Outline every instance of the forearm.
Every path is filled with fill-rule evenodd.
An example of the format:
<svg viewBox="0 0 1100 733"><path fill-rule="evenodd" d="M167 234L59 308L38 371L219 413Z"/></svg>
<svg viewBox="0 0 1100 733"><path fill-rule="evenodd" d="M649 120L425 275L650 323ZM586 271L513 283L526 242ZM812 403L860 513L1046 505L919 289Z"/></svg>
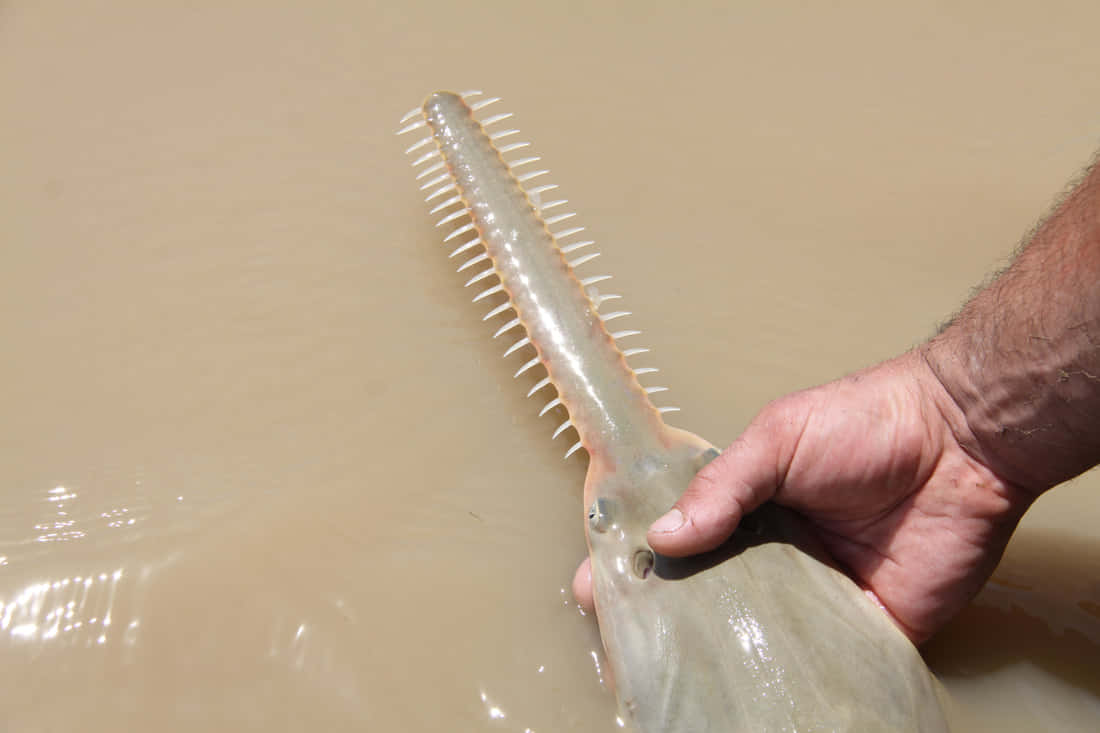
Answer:
<svg viewBox="0 0 1100 733"><path fill-rule="evenodd" d="M976 295L945 330L922 348L923 357L965 417L964 447L1006 480L1038 493L1100 462L1100 165L1094 165L1084 179L1042 224L1008 270Z"/></svg>

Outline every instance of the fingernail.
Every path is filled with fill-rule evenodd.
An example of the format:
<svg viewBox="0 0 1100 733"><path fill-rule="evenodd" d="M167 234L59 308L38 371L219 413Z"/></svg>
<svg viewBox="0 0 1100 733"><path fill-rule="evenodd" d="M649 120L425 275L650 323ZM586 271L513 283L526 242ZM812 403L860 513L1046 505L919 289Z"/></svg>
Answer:
<svg viewBox="0 0 1100 733"><path fill-rule="evenodd" d="M683 514L678 508L674 508L654 522L651 527L651 531L659 533L670 533L676 531L684 524L685 518Z"/></svg>

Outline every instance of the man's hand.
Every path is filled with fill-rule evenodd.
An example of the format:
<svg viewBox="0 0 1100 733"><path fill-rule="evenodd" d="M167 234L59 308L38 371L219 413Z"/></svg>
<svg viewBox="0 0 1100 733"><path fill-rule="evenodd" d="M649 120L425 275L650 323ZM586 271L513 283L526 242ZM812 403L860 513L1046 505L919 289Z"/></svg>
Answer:
<svg viewBox="0 0 1100 733"><path fill-rule="evenodd" d="M695 477L671 512L654 524L647 537L654 551L671 556L685 556L713 549L729 537L743 516L770 499L805 515L831 555L876 599L915 643L926 639L972 598L992 573L1020 517L1035 495L998 477L961 447L973 441L962 414L919 353L911 352L896 359L825 385L790 395L768 405L733 444ZM586 560L574 580L574 591L580 601L591 605L590 572Z"/></svg>
<svg viewBox="0 0 1100 733"><path fill-rule="evenodd" d="M916 351L829 384L787 396L768 405L733 444L694 478L672 511L652 526L647 538L655 551L674 557L715 548L729 536L745 514L771 499L805 515L828 550L916 642L927 638L968 602L991 574L1023 512L1040 493L1100 462L1100 187L1100 165L1093 165L1036 231L1010 267L974 296L943 331ZM574 578L574 592L580 602L591 607L591 577L587 560Z"/></svg>

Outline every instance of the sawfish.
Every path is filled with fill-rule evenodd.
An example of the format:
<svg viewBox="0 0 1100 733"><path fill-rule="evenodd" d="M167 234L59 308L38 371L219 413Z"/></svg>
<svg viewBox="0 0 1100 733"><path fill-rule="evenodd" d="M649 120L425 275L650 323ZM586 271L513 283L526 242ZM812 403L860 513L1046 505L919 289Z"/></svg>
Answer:
<svg viewBox="0 0 1100 733"><path fill-rule="evenodd" d="M657 371L651 367L632 368L627 360L648 350L618 345L640 332L608 325L631 313L602 307L620 296L605 291L608 275L584 275L580 268L599 256L561 199L551 199L546 170L506 123L511 113L493 113L498 99L475 92L435 92L402 119L399 134L424 133L407 151L453 257L467 256L457 270L471 272L466 286L481 286L473 300L492 305L483 320L502 319L493 336L515 335L505 353L534 352L517 370L517 377L541 365L547 373L527 394L554 392L538 414L563 406L569 417L552 433L554 438L573 429L578 438L565 455L583 448L590 458L583 493L597 622L614 683L622 725L643 733L692 733L740 731L947 731L945 694L913 645L847 575L833 564L795 513L770 503L744 518L731 538L717 551L677 560L654 553L645 540L648 526L670 507L698 471L719 453L701 437L666 424L664 415L676 408L655 406L652 396L666 388L642 385L640 377Z"/></svg>

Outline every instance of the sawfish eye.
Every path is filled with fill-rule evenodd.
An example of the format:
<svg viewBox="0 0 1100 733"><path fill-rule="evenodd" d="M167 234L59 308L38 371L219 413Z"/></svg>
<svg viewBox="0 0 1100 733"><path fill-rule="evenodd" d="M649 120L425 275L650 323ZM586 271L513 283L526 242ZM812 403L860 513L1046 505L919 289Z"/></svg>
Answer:
<svg viewBox="0 0 1100 733"><path fill-rule="evenodd" d="M719 451L713 448L708 448L698 457L696 469L698 471L719 456Z"/></svg>
<svg viewBox="0 0 1100 733"><path fill-rule="evenodd" d="M651 550L645 549L636 551L633 557L633 571L637 577L644 579L648 576L654 565L654 556Z"/></svg>
<svg viewBox="0 0 1100 733"><path fill-rule="evenodd" d="M588 520L590 528L594 531L602 533L606 531L610 524L610 519L608 509L608 503L603 499L596 499L591 506L588 513Z"/></svg>

